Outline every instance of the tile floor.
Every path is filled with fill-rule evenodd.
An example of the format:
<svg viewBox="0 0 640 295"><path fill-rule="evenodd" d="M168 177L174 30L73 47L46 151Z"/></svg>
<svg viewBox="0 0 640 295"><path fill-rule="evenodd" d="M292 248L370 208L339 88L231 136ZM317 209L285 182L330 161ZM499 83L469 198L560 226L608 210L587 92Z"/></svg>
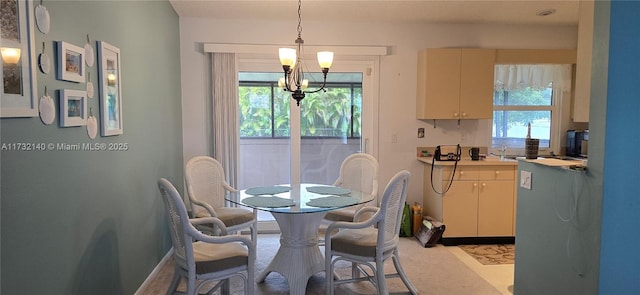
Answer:
<svg viewBox="0 0 640 295"><path fill-rule="evenodd" d="M461 249L455 246L448 246L447 249L470 268L501 292L506 295L512 295L514 276L514 264L490 265L483 265Z"/></svg>
<svg viewBox="0 0 640 295"><path fill-rule="evenodd" d="M483 265L461 249L455 246L448 246L447 249L470 268L505 295L512 295L514 276L514 264L490 265ZM274 220L272 216L266 212L258 211L260 221ZM270 231L277 231L277 226Z"/></svg>

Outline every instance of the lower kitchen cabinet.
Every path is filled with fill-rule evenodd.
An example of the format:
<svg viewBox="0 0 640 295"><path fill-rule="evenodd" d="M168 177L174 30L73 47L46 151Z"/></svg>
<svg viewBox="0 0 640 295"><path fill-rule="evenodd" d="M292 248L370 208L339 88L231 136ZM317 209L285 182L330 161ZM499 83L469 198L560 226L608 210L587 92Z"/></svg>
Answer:
<svg viewBox="0 0 640 295"><path fill-rule="evenodd" d="M466 240L471 243L477 242L479 238L514 238L514 218L515 180L516 165L474 165L458 166L454 176L452 166L433 166L433 176L431 176L432 165L425 165L424 200L424 206L427 214L445 223L446 229L443 235L443 240L450 238L456 239L462 244ZM453 176L453 181L449 184ZM433 188L431 183L433 178Z"/></svg>

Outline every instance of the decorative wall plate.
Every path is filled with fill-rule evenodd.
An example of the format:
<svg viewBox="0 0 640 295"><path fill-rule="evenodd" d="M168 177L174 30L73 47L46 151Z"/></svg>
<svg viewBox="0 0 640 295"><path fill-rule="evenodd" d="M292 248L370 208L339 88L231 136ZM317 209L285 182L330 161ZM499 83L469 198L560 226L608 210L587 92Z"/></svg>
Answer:
<svg viewBox="0 0 640 295"><path fill-rule="evenodd" d="M92 115L90 115L87 120L87 124L86 125L88 137L91 139L95 139L95 138L97 134L97 119Z"/></svg>
<svg viewBox="0 0 640 295"><path fill-rule="evenodd" d="M48 11L46 7L41 4L39 4L35 9L36 24L39 30L44 34L48 34L48 33L50 29L50 16Z"/></svg>
<svg viewBox="0 0 640 295"><path fill-rule="evenodd" d="M53 123L55 119L55 108L53 100L51 97L45 94L44 96L40 97L39 106L39 111L40 117L42 121L45 125L48 125Z"/></svg>
<svg viewBox="0 0 640 295"><path fill-rule="evenodd" d="M38 64L40 69L42 73L47 74L49 73L51 65L50 57L45 53L43 52L44 53L40 53L38 59Z"/></svg>
<svg viewBox="0 0 640 295"><path fill-rule="evenodd" d="M48 74L50 70L51 64L50 58L49 57L45 52L45 42L42 42L42 52L39 54L38 59L38 65L41 72L45 74Z"/></svg>
<svg viewBox="0 0 640 295"><path fill-rule="evenodd" d="M91 67L94 65L95 59L94 50L92 46L88 43L86 43L84 47L85 53L85 61L87 66Z"/></svg>

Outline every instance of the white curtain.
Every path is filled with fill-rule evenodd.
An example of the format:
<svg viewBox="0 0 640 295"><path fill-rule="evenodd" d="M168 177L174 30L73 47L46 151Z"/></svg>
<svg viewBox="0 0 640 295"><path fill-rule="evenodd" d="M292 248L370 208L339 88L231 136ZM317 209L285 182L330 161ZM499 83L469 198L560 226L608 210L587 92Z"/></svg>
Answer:
<svg viewBox="0 0 640 295"><path fill-rule="evenodd" d="M552 88L564 92L571 92L571 84L572 66L567 64L510 64L508 65L496 65L494 74L495 80L495 90L500 91L506 90L509 91L530 87L541 90L548 87L552 83Z"/></svg>
<svg viewBox="0 0 640 295"><path fill-rule="evenodd" d="M239 143L238 100L238 89L237 66L236 55L233 53L212 53L212 88L213 126L212 130L213 152L213 157L217 159L224 167L228 182L233 187L237 188L238 151Z"/></svg>

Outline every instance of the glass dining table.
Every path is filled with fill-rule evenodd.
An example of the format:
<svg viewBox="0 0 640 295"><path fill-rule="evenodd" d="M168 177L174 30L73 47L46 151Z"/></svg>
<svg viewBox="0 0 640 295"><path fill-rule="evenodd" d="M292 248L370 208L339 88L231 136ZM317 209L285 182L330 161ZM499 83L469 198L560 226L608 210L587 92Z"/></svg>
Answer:
<svg viewBox="0 0 640 295"><path fill-rule="evenodd" d="M315 274L325 270L324 257L319 247L318 230L326 213L332 210L358 205L372 201L374 196L350 189L326 185L312 184L303 183L298 185L280 185L251 188L227 195L227 200L236 204L269 212L273 215L281 231L280 246L277 253L263 272L258 275L257 281L261 283L272 272L277 272L287 278L291 295L305 294L306 286L309 278Z"/></svg>

